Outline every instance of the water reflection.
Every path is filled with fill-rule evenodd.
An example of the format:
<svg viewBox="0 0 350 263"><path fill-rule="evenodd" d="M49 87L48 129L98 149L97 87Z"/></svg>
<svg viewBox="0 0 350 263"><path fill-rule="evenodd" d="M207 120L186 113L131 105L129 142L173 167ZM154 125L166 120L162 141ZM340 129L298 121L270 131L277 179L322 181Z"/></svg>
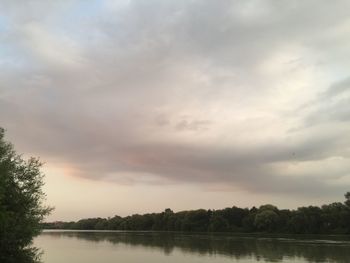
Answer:
<svg viewBox="0 0 350 263"><path fill-rule="evenodd" d="M167 255L171 255L175 249L185 253L207 256L220 255L227 256L238 261L246 259L255 259L255 261L265 260L267 262L282 262L286 260L302 262L325 262L348 263L350 259L350 241L346 238L326 238L330 240L311 239L307 237L295 239L295 237L285 237L281 238L271 237L242 236L189 234L167 233L141 232L52 232L46 232L41 235L48 235L53 238L71 238L94 242L108 242L117 245L122 245L135 246L153 249L161 251Z"/></svg>

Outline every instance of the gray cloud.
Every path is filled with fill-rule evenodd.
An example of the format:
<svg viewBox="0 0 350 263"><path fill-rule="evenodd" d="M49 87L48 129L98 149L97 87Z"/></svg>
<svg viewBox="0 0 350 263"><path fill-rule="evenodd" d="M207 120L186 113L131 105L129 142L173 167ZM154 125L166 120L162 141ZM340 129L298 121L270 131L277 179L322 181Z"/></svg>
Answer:
<svg viewBox="0 0 350 263"><path fill-rule="evenodd" d="M306 126L312 126L324 124L333 124L332 129L340 128L346 131L348 127L348 123L350 119L350 110L348 105L350 104L350 80L348 77L340 81L336 81L335 83L331 84L329 88L322 92L311 102L300 107L299 111L302 111L306 109L310 109L310 113L305 117L304 121Z"/></svg>
<svg viewBox="0 0 350 263"><path fill-rule="evenodd" d="M0 21L1 38L0 83L0 124L7 128L9 137L25 152L38 155L52 165L68 165L74 168L74 175L99 180L109 180L118 183L143 183L146 176L152 178L149 183L156 184L191 183L232 189L239 188L251 191L317 195L342 191L350 185L347 163L350 157L349 120L348 68L350 61L340 57L346 57L349 38L348 1L333 3L314 1L295 2L287 1L132 1L116 7L109 1L89 4L83 1L29 1L22 5L17 1L1 1L0 14L7 19Z"/></svg>
<svg viewBox="0 0 350 263"><path fill-rule="evenodd" d="M323 95L325 100L333 97L347 92L348 94L350 90L350 77L347 77L347 78L339 82L334 83Z"/></svg>

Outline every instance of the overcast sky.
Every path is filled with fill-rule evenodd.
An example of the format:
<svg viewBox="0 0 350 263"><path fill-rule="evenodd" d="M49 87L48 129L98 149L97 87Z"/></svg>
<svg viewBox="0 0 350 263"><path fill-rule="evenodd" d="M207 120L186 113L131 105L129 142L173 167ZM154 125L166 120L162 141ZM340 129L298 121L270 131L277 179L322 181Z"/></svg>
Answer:
<svg viewBox="0 0 350 263"><path fill-rule="evenodd" d="M86 0L39 1L1 0L0 5L0 125L6 129L6 136L24 156L39 156L45 163L47 201L57 208L49 220L74 220L82 217L124 215L148 212L157 212L169 207L176 211L199 208L222 208L228 206L250 206L272 203L284 208L343 201L343 195L350 186L350 0L267 1L157 0L138 1Z"/></svg>

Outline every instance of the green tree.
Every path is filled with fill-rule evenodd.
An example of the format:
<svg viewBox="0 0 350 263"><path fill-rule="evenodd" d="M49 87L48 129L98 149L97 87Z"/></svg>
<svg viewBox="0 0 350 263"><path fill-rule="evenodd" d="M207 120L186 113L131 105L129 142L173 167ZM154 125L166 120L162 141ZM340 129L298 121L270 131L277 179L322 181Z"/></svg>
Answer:
<svg viewBox="0 0 350 263"><path fill-rule="evenodd" d="M4 129L0 128L0 262L26 262L34 262L36 259L34 250L29 248L32 242L33 237L40 233L40 226L45 216L50 213L51 208L44 205L45 195L42 190L43 182L43 175L40 170L42 164L37 158L30 158L26 161L19 155L15 151L12 144L4 140Z"/></svg>
<svg viewBox="0 0 350 263"><path fill-rule="evenodd" d="M212 232L224 232L229 230L229 225L226 219L224 218L220 215L216 213L210 219L208 230Z"/></svg>
<svg viewBox="0 0 350 263"><path fill-rule="evenodd" d="M314 206L309 206L307 207L301 207L297 209L292 216L291 220L290 221L290 225L293 230L294 233L307 234L319 234L321 231L323 222L322 221L322 212L321 208Z"/></svg>
<svg viewBox="0 0 350 263"><path fill-rule="evenodd" d="M347 192L345 195L346 200L345 203L349 208L350 206L350 192Z"/></svg>
<svg viewBox="0 0 350 263"><path fill-rule="evenodd" d="M272 232L276 227L279 219L277 206L276 207L272 205L264 205L259 208L259 212L257 213L255 217L254 224L255 225L257 229L264 231Z"/></svg>

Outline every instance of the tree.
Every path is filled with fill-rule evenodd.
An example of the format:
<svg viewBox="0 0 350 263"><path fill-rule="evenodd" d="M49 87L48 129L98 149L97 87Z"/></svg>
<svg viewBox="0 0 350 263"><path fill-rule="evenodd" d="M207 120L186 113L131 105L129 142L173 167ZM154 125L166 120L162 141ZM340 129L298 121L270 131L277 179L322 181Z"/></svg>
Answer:
<svg viewBox="0 0 350 263"><path fill-rule="evenodd" d="M255 225L257 229L264 231L272 232L276 227L279 218L277 212L278 214L278 210L277 207L267 204L269 205L264 205L259 208L259 212L256 214L254 224Z"/></svg>
<svg viewBox="0 0 350 263"><path fill-rule="evenodd" d="M216 213L210 219L208 230L212 232L224 232L229 230L229 225L226 219L224 218L220 215Z"/></svg>
<svg viewBox="0 0 350 263"><path fill-rule="evenodd" d="M321 208L314 206L309 206L307 207L299 207L292 217L290 221L291 228L292 228L294 233L307 234L320 234L322 227L322 218L321 216L322 212Z"/></svg>
<svg viewBox="0 0 350 263"><path fill-rule="evenodd" d="M4 140L4 129L0 128L0 262L25 262L24 257L29 262L33 262L35 258L34 250L27 247L32 243L32 238L40 233L40 226L45 216L49 214L52 209L44 205L45 195L42 190L43 182L43 175L40 170L42 164L37 158L30 158L26 161L19 155L15 151L12 144Z"/></svg>
<svg viewBox="0 0 350 263"><path fill-rule="evenodd" d="M350 192L347 192L345 195L346 200L345 203L349 208L350 206Z"/></svg>

